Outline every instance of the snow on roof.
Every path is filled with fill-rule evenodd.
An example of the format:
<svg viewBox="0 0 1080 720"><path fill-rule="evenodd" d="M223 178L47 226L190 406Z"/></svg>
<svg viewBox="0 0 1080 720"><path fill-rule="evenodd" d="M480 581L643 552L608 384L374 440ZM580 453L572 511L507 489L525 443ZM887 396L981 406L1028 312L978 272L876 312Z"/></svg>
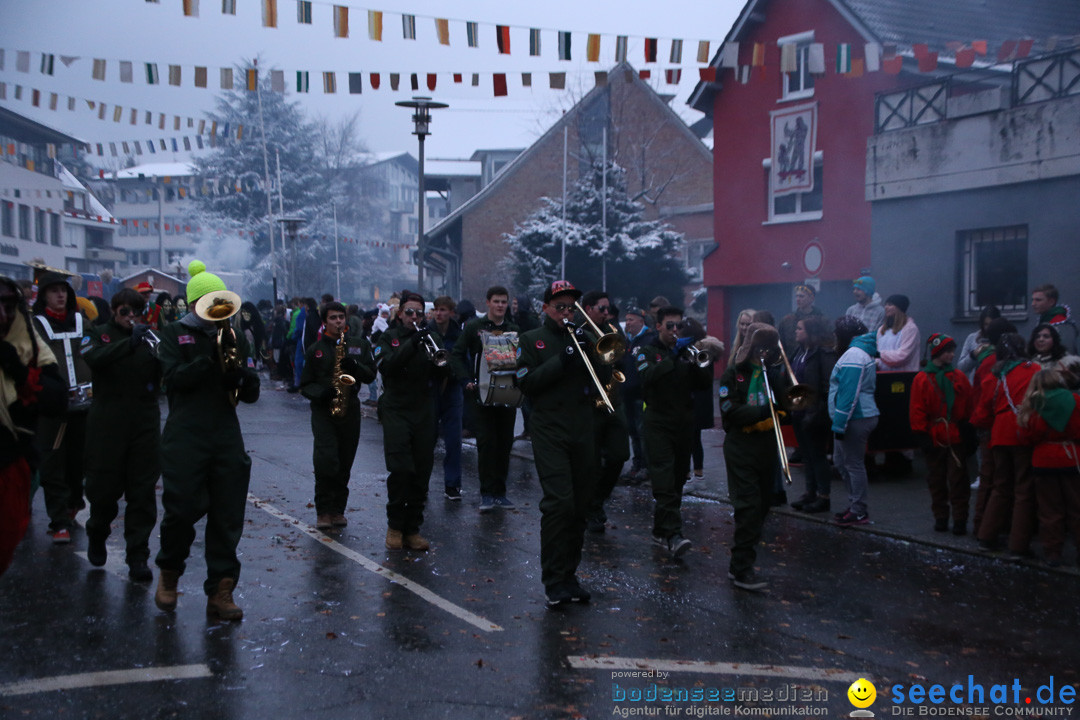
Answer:
<svg viewBox="0 0 1080 720"><path fill-rule="evenodd" d="M149 163L119 170L115 174L116 179L137 179L141 176L148 178L167 177L181 177L192 176L196 174L196 169L193 164L185 162L168 162L166 163Z"/></svg>
<svg viewBox="0 0 1080 720"><path fill-rule="evenodd" d="M376 164L397 158L401 156L411 156L411 154L405 151L385 151L379 152L371 153L365 165L372 165Z"/></svg>
<svg viewBox="0 0 1080 720"><path fill-rule="evenodd" d="M64 189L68 191L76 192L87 195L88 201L88 214L92 216L100 216L104 222L109 222L114 218L111 214L92 192L89 191L63 164L58 162L59 171L58 175Z"/></svg>
<svg viewBox="0 0 1080 720"><path fill-rule="evenodd" d="M425 175L442 176L475 177L480 177L482 173L482 163L477 161L459 160L440 160L433 159L425 161Z"/></svg>

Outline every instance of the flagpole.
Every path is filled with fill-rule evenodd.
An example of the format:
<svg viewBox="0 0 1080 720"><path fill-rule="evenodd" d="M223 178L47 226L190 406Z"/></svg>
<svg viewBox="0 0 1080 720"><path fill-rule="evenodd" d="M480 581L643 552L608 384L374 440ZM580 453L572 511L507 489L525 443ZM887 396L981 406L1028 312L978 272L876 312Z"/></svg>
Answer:
<svg viewBox="0 0 1080 720"><path fill-rule="evenodd" d="M339 301L341 300L340 275L339 246L338 229L336 209L336 201L332 203L334 224L335 252L335 256L336 290L335 298Z"/></svg>
<svg viewBox="0 0 1080 720"><path fill-rule="evenodd" d="M262 101L261 96L261 85L256 79L256 87L262 143L262 151L264 162L264 181L266 190L267 208L267 219L269 226L271 248L270 252L272 276L272 285L273 301L275 305L278 299L277 286L277 270L274 221L273 217L270 180L268 162L268 153ZM257 69L257 58L253 62Z"/></svg>
<svg viewBox="0 0 1080 720"><path fill-rule="evenodd" d="M563 163L562 186L562 231L561 248L560 279L566 279L566 215L567 193L567 167L568 145L568 127L564 125L564 144Z"/></svg>
<svg viewBox="0 0 1080 720"><path fill-rule="evenodd" d="M607 167L607 129L606 125L602 130L602 216L601 220L602 232L602 241L601 245L603 250L602 263L602 291L607 292L606 281L607 277L606 270L607 253L606 238L606 201L607 179L606 175Z"/></svg>

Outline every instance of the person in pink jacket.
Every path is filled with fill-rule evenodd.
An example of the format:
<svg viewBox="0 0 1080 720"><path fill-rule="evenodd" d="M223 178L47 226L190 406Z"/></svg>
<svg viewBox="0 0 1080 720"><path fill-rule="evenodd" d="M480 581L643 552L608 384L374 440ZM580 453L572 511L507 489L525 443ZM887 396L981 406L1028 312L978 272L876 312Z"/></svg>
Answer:
<svg viewBox="0 0 1080 720"><path fill-rule="evenodd" d="M921 333L913 320L907 314L910 303L908 296L898 294L887 297L884 304L885 319L877 334L877 346L879 354L877 365L879 371L904 371L917 372L920 368Z"/></svg>

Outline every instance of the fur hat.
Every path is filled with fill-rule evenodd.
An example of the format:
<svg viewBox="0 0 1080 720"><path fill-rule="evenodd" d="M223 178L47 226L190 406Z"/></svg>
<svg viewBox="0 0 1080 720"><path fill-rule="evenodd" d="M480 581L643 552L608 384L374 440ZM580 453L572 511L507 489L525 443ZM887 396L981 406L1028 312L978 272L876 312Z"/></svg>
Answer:
<svg viewBox="0 0 1080 720"><path fill-rule="evenodd" d="M736 364L741 364L747 360L751 352L761 349L771 349L777 347L779 343L779 335L776 329L769 325L762 323L751 323L746 332L747 341L742 344L736 353L735 360Z"/></svg>

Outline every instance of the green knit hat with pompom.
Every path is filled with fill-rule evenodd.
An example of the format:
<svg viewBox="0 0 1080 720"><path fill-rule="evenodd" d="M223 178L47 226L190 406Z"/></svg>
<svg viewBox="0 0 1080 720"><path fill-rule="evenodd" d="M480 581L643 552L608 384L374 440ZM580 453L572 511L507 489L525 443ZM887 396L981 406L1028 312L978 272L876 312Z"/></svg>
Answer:
<svg viewBox="0 0 1080 720"><path fill-rule="evenodd" d="M227 290L225 283L217 276L207 271L204 262L197 260L192 260L188 266L188 272L190 279L187 284L186 291L188 303L192 311L197 300L208 293L221 290Z"/></svg>

